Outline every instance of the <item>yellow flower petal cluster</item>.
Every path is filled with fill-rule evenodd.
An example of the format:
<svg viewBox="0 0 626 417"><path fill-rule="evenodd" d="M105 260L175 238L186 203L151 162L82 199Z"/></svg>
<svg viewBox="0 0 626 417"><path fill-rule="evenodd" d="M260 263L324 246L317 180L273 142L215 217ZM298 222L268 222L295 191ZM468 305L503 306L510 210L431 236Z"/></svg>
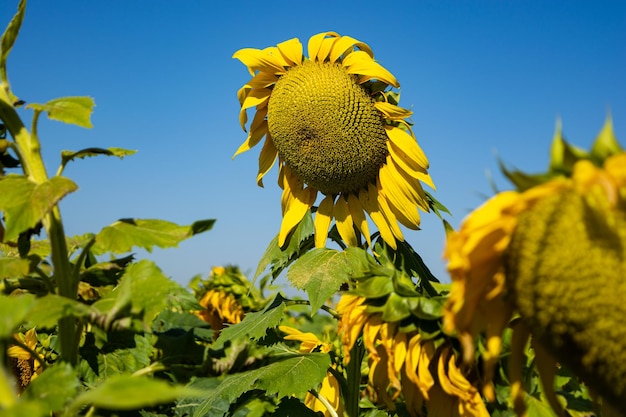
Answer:
<svg viewBox="0 0 626 417"><path fill-rule="evenodd" d="M302 332L290 326L278 326L280 330L288 335L283 338L286 340L300 341L301 343L299 350L302 353L310 353L318 350L326 354L332 350L332 344L323 342L313 333L307 332ZM329 370L326 375L317 394L324 398L338 415L344 415L344 408L341 395L339 383L337 379ZM323 403L311 393L307 393L305 400L305 405L312 410L316 412L321 411L325 417L330 417L333 415Z"/></svg>
<svg viewBox="0 0 626 417"><path fill-rule="evenodd" d="M264 49L244 48L233 55L247 66L252 77L237 93L241 107L239 119L244 132L248 121L247 110L254 111L247 138L234 155L250 150L265 138L259 157L258 185L278 159L278 182L283 191L281 202L283 218L279 234L279 246L283 245L287 237L314 204L319 193L324 196L315 213L315 246L323 248L333 219L343 240L350 246L357 246L360 237L355 232L355 227L370 244L370 231L365 212L373 221L386 243L395 248L396 242L404 240L399 224L416 230L420 223L419 209L429 212L429 203L421 183L435 187L427 171L429 164L406 119L413 113L387 100L386 87L400 87L394 76L377 62L369 46L353 38L332 32L324 32L311 37L308 43L308 58L304 57L302 44L295 38Z"/></svg>
<svg viewBox="0 0 626 417"><path fill-rule="evenodd" d="M488 412L477 388L470 383L458 363L459 359L449 343L445 342L436 344L434 339L425 339L416 331L402 332L398 323L385 322L379 313L371 314L366 311L365 298L351 295L343 295L336 309L341 315L340 328L344 352L349 352L360 335L367 350L369 369L368 391L370 398L376 402L381 403L391 410L395 409L395 401L403 396L409 412L412 416L422 416L424 406L428 411L429 415L444 416L473 416L488 417ZM345 360L349 362L350 358L346 353Z"/></svg>
<svg viewBox="0 0 626 417"><path fill-rule="evenodd" d="M42 359L38 357L33 357L31 352L35 352L37 345L37 336L35 328L29 330L24 334L18 333L13 336L31 350L29 351L18 345L10 345L6 351L11 363L13 371L17 379L19 392L22 392L30 383L34 379L43 371L41 364Z"/></svg>
<svg viewBox="0 0 626 417"><path fill-rule="evenodd" d="M448 268L452 281L452 288L444 313L444 328L448 333L455 334L462 343L465 363L474 361L474 340L479 333L486 337L486 349L483 354L485 381L483 394L490 400L494 399L493 385L489 384L502 347L502 334L515 311L516 305L511 293L512 285L508 261L511 256L509 252L511 243L521 218L545 201L552 200L558 195L567 196L574 192L581 196L589 206L606 213L606 222L611 222L611 210L618 209L623 212L626 208L626 153L621 153L607 158L600 168L587 159L578 160L573 166L571 177L554 179L521 192L509 191L499 193L469 215L464 221L458 231L449 233L444 255L448 260ZM515 349L522 349L526 340L523 335L525 326L516 326ZM523 412L521 387L517 382L514 387L517 412ZM554 361L542 360L544 373L551 366L554 373ZM512 370L517 369L518 379L521 374L521 364L511 364ZM521 361L521 352L513 352L513 357ZM530 231L533 226L527 223L526 228ZM537 346L538 356L542 348ZM519 258L528 256L520 253ZM530 305L535 303L525 299ZM524 269L523 275L528 275Z"/></svg>

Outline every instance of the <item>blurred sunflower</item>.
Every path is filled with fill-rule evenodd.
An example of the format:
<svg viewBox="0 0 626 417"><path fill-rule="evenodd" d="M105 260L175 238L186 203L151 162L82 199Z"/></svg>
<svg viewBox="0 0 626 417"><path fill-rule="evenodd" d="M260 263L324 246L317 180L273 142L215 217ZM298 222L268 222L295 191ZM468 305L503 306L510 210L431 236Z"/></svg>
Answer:
<svg viewBox="0 0 626 417"><path fill-rule="evenodd" d="M25 334L19 333L14 335L15 340L19 341L22 345L28 348L28 350L17 344L11 345L7 350L7 355L9 358L13 372L17 379L18 387L20 394L30 383L34 379L43 371L42 364L42 358L38 357L35 351L37 344L37 335L34 328L29 330Z"/></svg>
<svg viewBox="0 0 626 417"><path fill-rule="evenodd" d="M380 313L367 313L367 298L347 294L342 296L337 306L337 310L341 315L340 330L344 352L350 352L358 337L362 337L366 349L369 368L367 392L370 398L377 403L383 404L390 410L396 410L396 401L403 398L410 416L423 416L426 409L428 414L440 417L457 416L488 417L488 412L478 389L468 378L468 367L459 366L459 358L449 342L444 338L424 338L419 331L405 331L406 320L402 323L385 321ZM343 361L347 363L352 359L346 354Z"/></svg>
<svg viewBox="0 0 626 417"><path fill-rule="evenodd" d="M555 411L563 415L562 407L554 392L552 379L559 363L571 369L621 415L626 412L626 327L623 323L626 312L626 185L626 155L615 139L609 119L588 153L564 142L559 126L553 142L550 169L546 174L531 175L503 170L518 190L499 193L469 215L458 230L448 235L445 253L453 286L444 314L444 326L447 332L456 334L462 342L466 364L474 360L474 343L478 335L486 335L486 348L482 354L485 374L484 395L492 401L495 396L491 381L502 347L502 335L514 314L522 317L513 326L510 372L511 390L517 414L525 414L525 396L522 384L523 350L531 334L536 363L544 383L544 393Z"/></svg>
<svg viewBox="0 0 626 417"><path fill-rule="evenodd" d="M283 218L279 234L279 246L283 245L287 237L315 202L319 191L323 196L315 215L315 247L324 247L333 218L342 239L350 246L356 246L359 240L355 228L371 243L366 212L375 224L386 243L395 248L397 241L404 241L399 223L410 229L417 229L420 223L419 209L429 212L429 201L421 183L435 187L428 172L428 161L406 120L413 112L397 106L397 94L388 89L400 85L393 75L374 60L373 52L368 45L353 38L332 32L324 32L311 37L308 43L308 58L303 57L303 46L296 37L265 49L244 48L233 55L245 65L253 77L238 92L241 126L246 131L247 109L254 109L255 113L246 139L234 156L253 148L265 137L259 160L258 184L262 187L262 179L278 159L279 170L278 183L283 190L282 203Z"/></svg>
<svg viewBox="0 0 626 417"><path fill-rule="evenodd" d="M312 410L316 412L321 411L325 417L330 417L334 415L344 416L344 409L338 380L332 372L328 371L326 376L322 382L317 397L309 392L305 399L305 405ZM333 348L332 344L323 342L317 338L315 334L308 332L302 332L290 326L279 326L279 330L287 334L284 338L285 340L300 341L301 343L299 350L302 353L310 353L315 351L319 351L325 353L329 353ZM328 409L329 405L333 410L335 415ZM327 406L322 402L327 401Z"/></svg>

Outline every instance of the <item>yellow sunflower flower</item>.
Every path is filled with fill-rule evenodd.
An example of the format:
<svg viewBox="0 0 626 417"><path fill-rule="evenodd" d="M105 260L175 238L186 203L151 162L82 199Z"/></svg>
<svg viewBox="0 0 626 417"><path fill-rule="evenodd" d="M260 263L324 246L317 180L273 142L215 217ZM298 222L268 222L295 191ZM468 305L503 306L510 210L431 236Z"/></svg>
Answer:
<svg viewBox="0 0 626 417"><path fill-rule="evenodd" d="M7 354L11 362L12 368L17 379L19 392L22 392L30 383L34 379L43 371L41 364L42 359L39 357L34 357L32 352L35 352L37 344L37 335L34 328L29 330L24 334L17 334L13 336L30 349L30 351L25 349L18 345L11 345L7 350Z"/></svg>
<svg viewBox="0 0 626 417"><path fill-rule="evenodd" d="M486 335L486 349L483 354L485 379L483 394L492 401L495 396L491 380L502 346L502 333L515 313L522 317L513 327L510 372L515 409L522 416L525 412L522 372L524 348L531 335L536 364L542 378L546 398L557 412L564 413L553 389L553 377L559 363L567 365L620 413L626 412L626 355L626 328L623 324L626 264L626 153L618 152L618 145L612 146L612 154L597 156L608 147L594 146L596 153L584 154L561 176L519 191L510 191L499 193L469 215L458 231L448 235L445 253L453 286L444 313L444 330L458 336L462 344L466 364L474 360L474 339L479 334ZM604 130L597 142L613 144L611 126L609 134Z"/></svg>
<svg viewBox="0 0 626 417"><path fill-rule="evenodd" d="M374 60L373 52L368 45L353 38L332 32L324 32L311 37L308 43L308 58L303 57L303 45L295 38L265 49L244 48L233 55L245 65L253 77L238 92L241 127L246 130L248 108L255 111L247 138L234 155L250 150L265 138L260 154L257 181L260 186L264 177L278 159L278 182L283 191L281 203L283 218L279 234L279 246L283 245L287 237L315 202L319 193L323 195L315 216L315 246L323 248L333 219L343 240L350 246L357 246L358 240L354 226L371 244L369 227L364 213L368 214L386 243L395 248L396 242L404 240L399 224L416 230L420 223L419 209L429 212L429 203L421 183L435 187L427 170L428 161L406 120L413 112L398 106L388 88L400 85L391 73Z"/></svg>
<svg viewBox="0 0 626 417"><path fill-rule="evenodd" d="M236 324L242 321L245 314L241 305L234 296L218 289L214 289L206 292L199 302L205 309L201 310L195 312L197 316L208 323L209 323L216 339L220 332L227 324Z"/></svg>
<svg viewBox="0 0 626 417"><path fill-rule="evenodd" d="M336 415L344 416L344 406L342 400L338 379L329 371L324 379L318 392L318 398L309 392L306 396L305 401L305 405L312 410L316 412L321 411L325 417L330 417L333 415L328 407L332 408ZM320 341L315 334L309 332L305 333L289 326L279 326L279 330L287 334L283 339L288 340L301 341L299 351L302 353L310 353L319 349L320 352L327 353L332 350L332 344ZM319 397L329 403L325 405ZM333 369L337 366L333 364Z"/></svg>

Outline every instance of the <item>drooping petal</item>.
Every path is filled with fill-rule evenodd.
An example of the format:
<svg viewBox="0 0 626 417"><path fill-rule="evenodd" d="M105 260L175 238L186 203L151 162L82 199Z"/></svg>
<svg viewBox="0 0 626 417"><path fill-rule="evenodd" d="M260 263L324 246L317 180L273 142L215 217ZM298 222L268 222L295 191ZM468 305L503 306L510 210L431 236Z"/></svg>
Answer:
<svg viewBox="0 0 626 417"><path fill-rule="evenodd" d="M241 145L233 156L233 159L238 155L249 150L253 147L257 145L260 140L266 135L267 131L267 121L263 121L261 125L257 129L251 130L247 137L246 141Z"/></svg>
<svg viewBox="0 0 626 417"><path fill-rule="evenodd" d="M377 109L382 112L385 118L393 120L402 120L407 118L411 116L413 112L409 110L392 104L387 102L375 102L374 104Z"/></svg>
<svg viewBox="0 0 626 417"><path fill-rule="evenodd" d="M419 146L415 138L403 130L397 127L388 125L384 127L390 140L390 145L395 147L396 154L401 156L404 154L406 160L412 160L420 166L424 168L428 168L429 164L428 160L422 149Z"/></svg>
<svg viewBox="0 0 626 417"><path fill-rule="evenodd" d="M330 54L330 62L335 62L343 55L345 56L346 51L352 52L355 46L356 47L365 52L373 59L373 52L370 47L366 44L355 39L349 36L341 36L335 43Z"/></svg>
<svg viewBox="0 0 626 417"><path fill-rule="evenodd" d="M242 110L261 105L262 104L268 101L271 94L271 90L266 88L260 89L252 89L245 98L241 106Z"/></svg>
<svg viewBox="0 0 626 417"><path fill-rule="evenodd" d="M395 169L401 172L413 180L421 181L434 189L436 189L431 177L426 168L421 167L417 162L407 157L405 153L396 146L391 144L387 147L388 149L390 158L388 157L388 161L391 160L395 167Z"/></svg>
<svg viewBox="0 0 626 417"><path fill-rule="evenodd" d="M255 89L260 89L269 87L276 83L279 78L273 74L265 72L258 72L253 78L248 81L244 87L249 87ZM242 100L240 100L240 104L242 104Z"/></svg>
<svg viewBox="0 0 626 417"><path fill-rule="evenodd" d="M269 132L267 132L265 141L259 157L259 169L257 177L257 182L258 186L263 187L262 179L272 167L277 159L278 153L274 145Z"/></svg>
<svg viewBox="0 0 626 417"><path fill-rule="evenodd" d="M364 236L370 248L372 246L370 233L367 220L364 214L363 209L358 197L354 194L349 194L347 200L348 207L349 211L354 223L359 230Z"/></svg>
<svg viewBox="0 0 626 417"><path fill-rule="evenodd" d="M403 235L398 224L398 220L393 212L390 208L386 198L385 194L378 189L379 185L378 183L376 186L370 184L370 188L377 189L377 202L381 212L385 218L390 229L394 236L397 241L404 241Z"/></svg>
<svg viewBox="0 0 626 417"><path fill-rule="evenodd" d="M393 249L397 249L396 241L393 233L377 201L378 197L378 192L375 185L370 184L367 190L362 190L359 194L359 201L362 203L363 207L377 227L383 240Z"/></svg>
<svg viewBox="0 0 626 417"><path fill-rule="evenodd" d="M347 201L341 195L335 203L334 213L333 213L338 231L340 235L347 245L353 247L357 246L357 240L354 229L352 217L351 217Z"/></svg>
<svg viewBox="0 0 626 417"><path fill-rule="evenodd" d="M291 190L287 199L284 213L279 234L279 238L278 242L279 246L283 246L288 235L298 224L312 205L315 199L316 192L312 189L307 187L308 188ZM288 191L285 189L284 193Z"/></svg>
<svg viewBox="0 0 626 417"><path fill-rule="evenodd" d="M333 210L334 204L332 195L327 195L320 204L315 215L314 223L315 231L315 248L323 248L326 242L331 221L333 217Z"/></svg>
<svg viewBox="0 0 626 417"><path fill-rule="evenodd" d="M267 72L271 74L284 74L286 71L283 66L284 61L282 57L278 58L266 50L261 50L254 48L243 48L233 54L233 58L239 59L243 64L247 66L251 75L255 75L255 71Z"/></svg>
<svg viewBox="0 0 626 417"><path fill-rule="evenodd" d="M361 76L360 81L361 83L372 79L376 79L398 88L400 86L396 78L387 70L382 66L376 62L364 51L355 51L344 58L342 62L343 66L346 67L349 74L356 74Z"/></svg>
<svg viewBox="0 0 626 417"><path fill-rule="evenodd" d="M238 100L241 106L245 100L245 99L251 90L252 89L245 85L238 90L237 94ZM239 114L239 121L242 128L246 133L247 131L245 126L248 119L246 109L242 108Z"/></svg>
<svg viewBox="0 0 626 417"><path fill-rule="evenodd" d="M394 212L403 225L410 229L417 230L420 223L420 216L418 212L416 203L412 198L410 191L405 189L408 185L403 182L402 178L394 178L392 174L394 172L390 169L389 164L385 164L379 171L379 175L380 187L389 201L391 207Z"/></svg>
<svg viewBox="0 0 626 417"><path fill-rule="evenodd" d="M294 65L299 65L302 63L303 53L303 48L298 38L293 38L291 39L277 44L278 49L284 58L289 64Z"/></svg>
<svg viewBox="0 0 626 417"><path fill-rule="evenodd" d="M419 181L420 177L417 178L407 173L403 170L401 168L391 156L388 156L386 165L381 170L386 169L385 170L390 172L390 176L395 179L396 184L398 185L406 197L425 212L429 212L430 208L428 200L420 182Z"/></svg>
<svg viewBox="0 0 626 417"><path fill-rule="evenodd" d="M308 46L308 54L310 61L314 61L318 55L320 48L324 40L327 36L338 37L339 35L334 32L323 32L313 36L309 39Z"/></svg>

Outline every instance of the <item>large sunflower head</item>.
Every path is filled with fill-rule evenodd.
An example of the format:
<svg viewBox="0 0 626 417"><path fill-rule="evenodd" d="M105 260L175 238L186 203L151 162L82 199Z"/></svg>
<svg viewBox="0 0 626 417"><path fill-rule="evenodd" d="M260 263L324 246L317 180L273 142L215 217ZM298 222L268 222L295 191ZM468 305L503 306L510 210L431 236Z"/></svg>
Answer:
<svg viewBox="0 0 626 417"><path fill-rule="evenodd" d="M234 155L251 149L265 138L259 160L258 184L262 187L262 179L278 158L280 186L283 190L282 203L283 219L279 235L279 245L283 245L288 235L314 204L319 192L323 197L316 211L315 227L315 243L318 248L324 246L333 219L342 238L348 245L357 246L360 233L370 242L369 226L364 213L368 214L385 241L394 248L404 238L398 224L416 230L420 223L418 208L428 212L429 202L421 183L434 187L428 171L428 162L406 119L413 113L398 106L397 94L390 90L400 85L393 75L374 60L373 52L368 45L353 38L332 32L324 32L311 37L308 44L308 58L304 57L302 44L295 38L265 49L248 48L237 51L234 56L247 66L253 77L238 92L241 127L246 130L248 108L256 112L248 128L248 137Z"/></svg>

